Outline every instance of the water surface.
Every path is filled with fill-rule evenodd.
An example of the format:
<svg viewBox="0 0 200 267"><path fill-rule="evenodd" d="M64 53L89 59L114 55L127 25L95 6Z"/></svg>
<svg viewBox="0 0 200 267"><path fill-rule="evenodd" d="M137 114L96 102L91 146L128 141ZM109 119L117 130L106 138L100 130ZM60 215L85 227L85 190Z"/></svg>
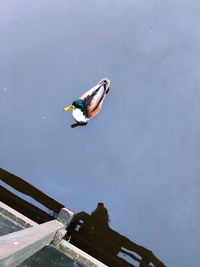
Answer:
<svg viewBox="0 0 200 267"><path fill-rule="evenodd" d="M154 0L98 1L66 1L62 0L22 1L1 0L0 5L0 137L1 146L0 161L1 167L23 178L60 202L78 212L83 211L89 214L94 210L99 202L103 202L109 213L110 227L128 238L149 249L168 266L184 267L188 266L195 267L200 265L199 252L200 243L199 232L200 215L199 208L200 199L199 188L199 136L200 92L199 87L200 29L199 22L200 2L196 0L187 1L171 0L163 2ZM71 129L72 117L61 110L106 75L111 79L111 89L105 101L101 114L85 127Z"/></svg>
<svg viewBox="0 0 200 267"><path fill-rule="evenodd" d="M18 224L13 221L9 219L5 216L0 213L0 236L1 236L11 233L18 231L22 229L23 228L18 225Z"/></svg>
<svg viewBox="0 0 200 267"><path fill-rule="evenodd" d="M47 246L42 249L29 258L19 265L17 266L20 267L55 267L53 266L60 267L83 267L83 266L68 257L54 248L50 246Z"/></svg>

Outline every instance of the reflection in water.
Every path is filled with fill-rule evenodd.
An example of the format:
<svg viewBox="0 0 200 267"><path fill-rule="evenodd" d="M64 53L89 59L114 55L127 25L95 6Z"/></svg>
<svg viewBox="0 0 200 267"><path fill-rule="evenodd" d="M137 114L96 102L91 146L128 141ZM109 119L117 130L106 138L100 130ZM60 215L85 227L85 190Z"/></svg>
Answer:
<svg viewBox="0 0 200 267"><path fill-rule="evenodd" d="M81 212L77 214L70 225L66 238L70 238L71 242L75 245L111 267L127 267L131 266L144 267L164 267L165 265L149 250L144 247L139 245L111 229L109 225L109 214L103 203L98 203L97 207L90 215L85 212ZM45 206L52 211L56 215L63 206L62 204L53 199L22 179L0 168L0 180L13 188L17 191L31 197L41 204ZM54 214L49 214L9 191L2 186L0 186L0 200L30 218L39 223L54 219Z"/></svg>
<svg viewBox="0 0 200 267"><path fill-rule="evenodd" d="M111 267L126 267L130 266L149 267L164 267L165 265L149 250L141 246L130 240L124 236L113 230L109 226L109 217L108 212L103 203L98 203L97 208L89 216L87 213L83 212L78 213L71 224L69 229L67 238L71 237L71 242L85 251Z"/></svg>
<svg viewBox="0 0 200 267"><path fill-rule="evenodd" d="M30 184L21 178L1 168L0 169L0 181L12 188L16 191L14 193L8 190L3 186L0 185L0 200L9 206L10 206L19 212L38 223L42 223L53 219L53 215L59 213L60 209L64 207L63 205L47 195ZM29 197L37 202L37 206L21 198L25 196L16 194L19 192ZM47 209L45 210L41 209L41 205ZM38 204L41 204L39 209ZM46 211L48 208L48 212Z"/></svg>

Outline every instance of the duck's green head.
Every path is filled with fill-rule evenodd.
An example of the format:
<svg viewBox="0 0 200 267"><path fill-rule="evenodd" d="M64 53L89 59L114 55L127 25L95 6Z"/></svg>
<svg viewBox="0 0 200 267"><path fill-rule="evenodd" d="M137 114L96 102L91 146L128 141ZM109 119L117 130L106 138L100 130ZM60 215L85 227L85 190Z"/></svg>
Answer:
<svg viewBox="0 0 200 267"><path fill-rule="evenodd" d="M78 100L73 101L72 106L74 106L74 107L79 109L83 111L85 110L85 101L81 99L76 99Z"/></svg>
<svg viewBox="0 0 200 267"><path fill-rule="evenodd" d="M64 107L64 111L70 111L76 109L76 108L81 110L85 116L86 114L86 108L85 101L81 99L76 99L78 100L73 101L72 105L70 105L65 108Z"/></svg>

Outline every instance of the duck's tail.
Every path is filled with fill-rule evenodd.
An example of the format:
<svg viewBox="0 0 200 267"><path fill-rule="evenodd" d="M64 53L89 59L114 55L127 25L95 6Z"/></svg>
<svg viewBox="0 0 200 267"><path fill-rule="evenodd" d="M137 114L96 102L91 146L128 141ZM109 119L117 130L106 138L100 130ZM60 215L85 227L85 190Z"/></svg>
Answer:
<svg viewBox="0 0 200 267"><path fill-rule="evenodd" d="M109 92L110 90L110 87L107 88L105 94L106 92L106 96Z"/></svg>
<svg viewBox="0 0 200 267"><path fill-rule="evenodd" d="M107 95L110 89L110 79L106 78L104 78L102 79L97 83L104 86L104 90L106 91L104 91L106 95Z"/></svg>

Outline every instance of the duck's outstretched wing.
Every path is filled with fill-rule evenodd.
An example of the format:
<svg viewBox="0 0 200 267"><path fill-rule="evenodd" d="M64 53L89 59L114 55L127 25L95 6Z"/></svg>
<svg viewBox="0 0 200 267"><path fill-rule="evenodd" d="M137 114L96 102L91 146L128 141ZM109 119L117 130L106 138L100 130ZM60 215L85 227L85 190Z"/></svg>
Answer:
<svg viewBox="0 0 200 267"><path fill-rule="evenodd" d="M98 114L101 109L105 95L106 91L104 86L100 84L98 84L83 94L80 98L84 100L86 104L86 107L87 117L91 119L92 118Z"/></svg>

